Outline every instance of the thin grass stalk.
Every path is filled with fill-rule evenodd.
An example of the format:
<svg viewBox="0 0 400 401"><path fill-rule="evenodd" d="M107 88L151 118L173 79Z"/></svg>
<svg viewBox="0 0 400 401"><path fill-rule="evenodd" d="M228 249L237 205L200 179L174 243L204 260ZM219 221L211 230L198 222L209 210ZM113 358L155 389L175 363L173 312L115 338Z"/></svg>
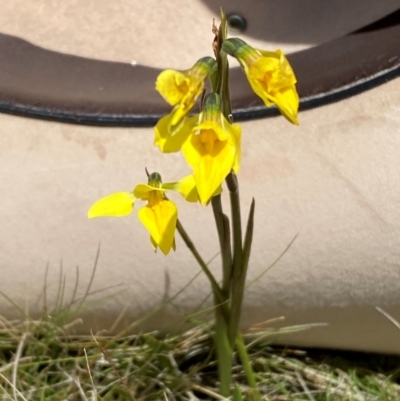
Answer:
<svg viewBox="0 0 400 401"><path fill-rule="evenodd" d="M238 387L237 383L233 391L232 398L233 396L233 401L243 401L242 392L239 386Z"/></svg>

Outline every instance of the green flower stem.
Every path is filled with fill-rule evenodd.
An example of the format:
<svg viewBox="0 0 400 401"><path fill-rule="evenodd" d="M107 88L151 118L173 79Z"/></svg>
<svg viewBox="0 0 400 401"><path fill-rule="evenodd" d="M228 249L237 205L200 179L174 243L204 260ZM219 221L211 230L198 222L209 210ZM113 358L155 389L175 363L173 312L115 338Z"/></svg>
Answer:
<svg viewBox="0 0 400 401"><path fill-rule="evenodd" d="M220 55L222 68L222 72L221 79L222 85L218 93L222 100L222 111L224 115L230 123L232 123L232 119L231 106L229 88L228 82L229 80L229 69L228 60L226 54L222 53Z"/></svg>
<svg viewBox="0 0 400 401"><path fill-rule="evenodd" d="M223 278L222 291L229 302L227 306L227 319L220 315L222 309L216 308L215 344L217 351L218 366L221 385L221 395L226 396L230 395L230 386L232 378L230 370L232 365L232 350L236 348L246 374L248 382L253 391L252 399L256 401L261 399L257 389L256 381L243 340L239 331L239 326L244 295L247 270L253 234L254 218L254 199L251 205L244 244L242 242L242 232L238 179L232 171L225 179L230 196L232 231L233 259L230 241L230 234L229 219L223 214L220 196L213 198L212 205L219 238L223 270ZM220 95L223 114L228 121L232 122L232 111L229 90L229 65L226 53L220 50L227 37L227 20L221 9L221 22L218 33L215 51L217 63L217 77L213 77L212 82L213 90Z"/></svg>
<svg viewBox="0 0 400 401"><path fill-rule="evenodd" d="M233 349L228 336L228 325L226 320L221 312L221 308L217 306L215 312L216 319L215 328L214 342L216 350L220 385L220 394L225 397L230 397L230 389L232 382L232 371Z"/></svg>
<svg viewBox="0 0 400 401"><path fill-rule="evenodd" d="M241 300L237 298L236 290L242 277L243 270L242 257L242 236L241 219L240 206L239 189L236 175L232 171L226 178L227 187L229 191L231 208L231 215L233 239L233 258L232 281L232 287L230 292L231 296L231 306L229 334L231 340L233 343L237 334L241 311Z"/></svg>
<svg viewBox="0 0 400 401"><path fill-rule="evenodd" d="M242 364L248 383L252 390L252 395L251 399L254 401L261 401L261 397L257 387L257 383L250 361L243 339L240 333L238 331L235 341L236 348L237 352Z"/></svg>
<svg viewBox="0 0 400 401"><path fill-rule="evenodd" d="M241 267L241 272L236 275L234 280L232 280L232 288L230 326L231 334L234 335L239 331L239 327L244 296L247 272L250 255L253 236L254 222L255 201L253 199L250 207L243 249Z"/></svg>
<svg viewBox="0 0 400 401"><path fill-rule="evenodd" d="M231 285L232 267L232 254L230 240L230 230L229 219L223 212L221 200L221 195L216 195L218 196L213 197L211 201L214 217L216 224L218 234L221 253L222 264L223 270L223 276L222 289L227 299L229 298Z"/></svg>
<svg viewBox="0 0 400 401"><path fill-rule="evenodd" d="M182 225L178 219L177 221L176 228L181 236L186 245L189 249L200 266L210 281L215 299L216 306L221 308L223 312L223 315L227 323L229 314L226 296L223 293L219 285L206 264L198 252L194 244L184 229Z"/></svg>
<svg viewBox="0 0 400 401"><path fill-rule="evenodd" d="M226 296L222 291L207 265L201 257L193 243L178 219L176 227L183 240L208 278L212 286L214 296L215 314L216 319L214 344L216 348L220 383L220 389L221 395L228 397L230 394L230 388L232 380L232 368L233 344L229 340L228 332L229 320L229 310Z"/></svg>

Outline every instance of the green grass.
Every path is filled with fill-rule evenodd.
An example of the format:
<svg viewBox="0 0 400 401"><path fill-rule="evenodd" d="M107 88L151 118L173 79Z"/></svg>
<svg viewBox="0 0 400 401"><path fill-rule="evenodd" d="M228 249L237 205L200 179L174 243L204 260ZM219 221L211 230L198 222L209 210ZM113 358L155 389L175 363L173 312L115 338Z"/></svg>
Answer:
<svg viewBox="0 0 400 401"><path fill-rule="evenodd" d="M46 281L43 293L43 318L35 322L5 294L1 294L15 307L19 320L9 321L0 317L0 400L21 401L112 401L144 401L223 400L218 394L217 366L211 336L211 326L200 322L203 313L211 313L212 309L198 311L184 320L191 321L194 328L181 334L162 336L158 332L129 335L129 329L141 327L137 321L113 338L102 335L78 336L73 334L74 325L80 324L79 314L90 308L92 296L100 294L91 290L99 255L98 251L91 276L82 297L77 296L79 273L77 268L75 290L69 300L64 293L66 279L61 269L58 292L59 296L50 308L46 299ZM330 351L275 348L270 345L271 332L259 325L244 337L263 400L328 401L367 401L371 400L394 401L400 399L400 357ZM244 372L236 357L233 368L233 376L237 383L235 400L251 400L251 391L247 386ZM299 326L282 329L279 334L296 330L312 330L313 326ZM156 312L175 299L196 278L198 273L185 287L159 308Z"/></svg>
<svg viewBox="0 0 400 401"><path fill-rule="evenodd" d="M219 400L215 361L209 326L203 325L179 335L162 337L155 333L117 337L87 336L73 336L65 329L51 322L26 320L13 322L0 320L0 400L149 400ZM265 340L253 341L262 337L261 332L247 336L252 363L257 376L260 390L265 400L398 400L400 396L400 387L396 382L400 374L400 358L363 354L272 348ZM244 399L250 399L243 370L236 361L233 369L235 380L239 383L238 388Z"/></svg>

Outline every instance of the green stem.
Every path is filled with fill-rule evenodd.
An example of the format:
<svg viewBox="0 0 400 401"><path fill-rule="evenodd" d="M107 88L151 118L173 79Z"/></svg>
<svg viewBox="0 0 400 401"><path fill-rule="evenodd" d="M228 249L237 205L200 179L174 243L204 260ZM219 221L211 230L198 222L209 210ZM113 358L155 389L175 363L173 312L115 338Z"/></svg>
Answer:
<svg viewBox="0 0 400 401"><path fill-rule="evenodd" d="M231 291L233 295L231 299L231 308L230 325L231 335L235 335L239 331L239 327L244 296L247 272L250 255L253 236L254 220L255 202L253 198L251 205L248 218L246 231L243 248L240 274L238 273L232 281L232 289Z"/></svg>
<svg viewBox="0 0 400 401"><path fill-rule="evenodd" d="M253 399L257 401L261 399L256 387L256 383L247 352L242 338L239 332L239 325L244 294L245 283L252 239L254 220L254 200L250 211L244 247L242 241L242 234L239 189L236 175L232 171L226 178L226 183L229 191L231 210L232 238L232 248L230 244L230 234L229 219L223 214L220 196L213 199L212 204L220 243L223 271L223 278L222 291L229 301L227 308L227 319L220 315L221 309L216 308L216 337L215 342L218 354L218 365L221 384L221 394L225 396L230 394L231 372L228 372L232 365L231 349L235 346L243 365L249 385L253 390ZM229 66L226 52L221 51L222 44L227 39L227 22L225 16L221 9L221 24L219 29L216 56L218 68L218 74L217 79L213 81L213 88L220 96L222 103L222 112L228 121L232 122L232 111L229 90Z"/></svg>
<svg viewBox="0 0 400 401"><path fill-rule="evenodd" d="M214 343L216 348L220 383L220 389L221 395L228 397L230 394L230 388L232 380L232 366L233 344L229 340L228 332L229 320L229 312L226 295L222 291L207 265L201 257L193 243L178 219L176 227L183 240L208 278L211 284L213 290L216 322L215 327L215 336Z"/></svg>
<svg viewBox="0 0 400 401"><path fill-rule="evenodd" d="M252 400L257 401L261 401L261 397L257 387L256 379L253 371L248 353L242 337L238 331L235 341L236 349L244 370L246 377L248 383L252 390Z"/></svg>
<svg viewBox="0 0 400 401"><path fill-rule="evenodd" d="M222 396L229 397L232 380L232 370L233 350L228 337L228 324L222 313L221 308L217 305L215 312L216 321L215 326L215 333L214 342L216 350L220 385L220 392Z"/></svg>
<svg viewBox="0 0 400 401"><path fill-rule="evenodd" d="M177 223L176 228L181 236L186 245L191 252L211 283L212 288L215 299L215 305L222 308L224 317L228 323L229 312L226 297L223 293L216 280L197 250L194 244L184 229L182 225L178 219Z"/></svg>
<svg viewBox="0 0 400 401"><path fill-rule="evenodd" d="M242 235L241 220L240 203L238 182L235 174L231 172L226 179L227 186L229 191L231 208L231 215L233 238L233 262L232 277L231 300L230 329L230 340L233 342L237 334L238 328L238 324L240 320L241 310L241 301L237 296L235 290L238 286L243 273L242 246Z"/></svg>
<svg viewBox="0 0 400 401"><path fill-rule="evenodd" d="M232 266L232 255L230 241L230 231L229 220L223 212L221 200L221 195L216 195L218 196L213 197L211 201L214 217L216 224L219 239L219 243L221 252L222 266L223 277L222 290L227 298L228 300L230 296Z"/></svg>

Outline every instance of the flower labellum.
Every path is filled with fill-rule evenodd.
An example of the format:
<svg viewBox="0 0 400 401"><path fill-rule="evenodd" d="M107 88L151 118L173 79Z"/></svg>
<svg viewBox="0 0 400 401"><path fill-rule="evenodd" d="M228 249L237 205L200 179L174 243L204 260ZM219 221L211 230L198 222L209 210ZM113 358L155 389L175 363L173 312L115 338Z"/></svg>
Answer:
<svg viewBox="0 0 400 401"><path fill-rule="evenodd" d="M165 199L164 194L166 190L162 187L161 178L158 173L154 173L149 176L148 184L141 184L135 187L133 193L135 197L149 201L147 205L138 211L138 215L139 219L151 235L151 241L157 250L158 246L166 256L173 247L175 250L175 242L174 238L177 220L177 209L174 203Z"/></svg>
<svg viewBox="0 0 400 401"><path fill-rule="evenodd" d="M238 171L240 160L240 149L241 129L239 125L235 124L230 124L223 115L221 111L221 101L219 95L215 93L211 93L206 97L203 110L199 117L199 122L192 130L191 134L186 140L182 147L182 152L187 162L193 170L193 175L201 204L207 204L211 198L219 189L223 181L231 170Z"/></svg>

